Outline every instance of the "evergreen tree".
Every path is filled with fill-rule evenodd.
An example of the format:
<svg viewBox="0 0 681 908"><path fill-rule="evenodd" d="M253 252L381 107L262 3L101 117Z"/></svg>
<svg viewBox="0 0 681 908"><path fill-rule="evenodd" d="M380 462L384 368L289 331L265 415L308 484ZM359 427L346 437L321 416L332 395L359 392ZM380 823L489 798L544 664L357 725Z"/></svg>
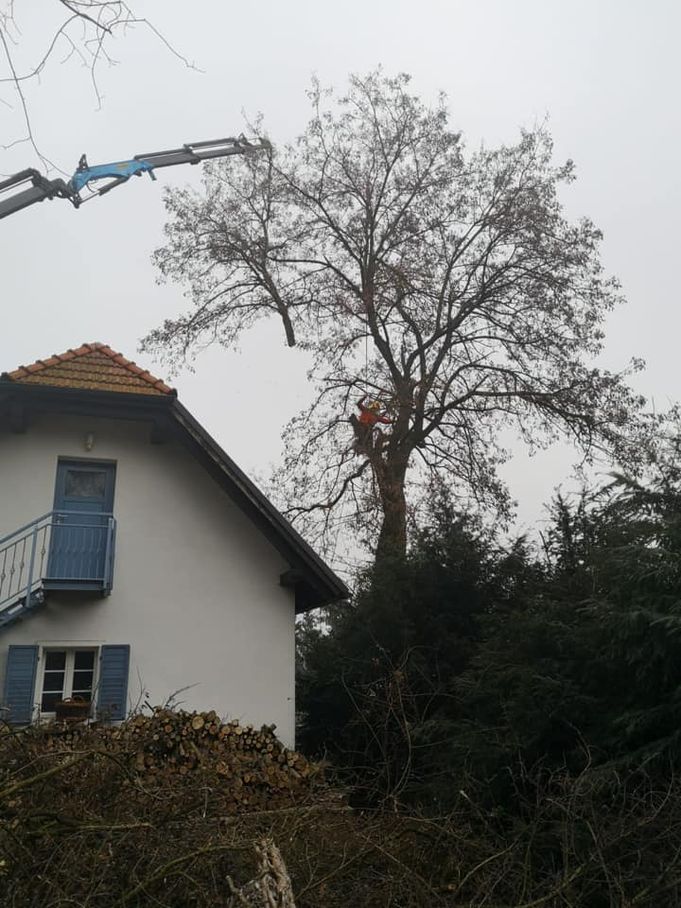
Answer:
<svg viewBox="0 0 681 908"><path fill-rule="evenodd" d="M559 497L554 504L552 528L544 541L548 564L540 589L520 608L508 613L494 612L487 621L484 637L468 671L456 683L462 713L458 737L458 761L486 780L499 779L510 766L542 764L549 768L564 766L576 772L586 765L651 766L681 757L681 490L676 469L661 471L647 487L619 475L610 486L571 505Z"/></svg>
<svg viewBox="0 0 681 908"><path fill-rule="evenodd" d="M479 637L481 618L491 610L514 608L521 589L530 583L532 575L522 541L505 553L497 547L492 536L471 518L457 515L447 503L439 504L434 526L419 533L408 555L377 566L362 578L353 606L328 614L324 630L308 619L299 633L299 702L301 709L300 739L305 750L327 754L362 784L365 797L442 801L449 785L450 746L448 736L456 711L454 682L469 665Z"/></svg>

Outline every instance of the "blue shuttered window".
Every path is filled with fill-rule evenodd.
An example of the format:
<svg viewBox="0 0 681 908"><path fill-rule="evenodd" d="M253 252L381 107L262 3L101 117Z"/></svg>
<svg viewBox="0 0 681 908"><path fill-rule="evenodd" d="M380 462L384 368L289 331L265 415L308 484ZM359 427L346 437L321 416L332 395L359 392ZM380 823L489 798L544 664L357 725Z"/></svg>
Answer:
<svg viewBox="0 0 681 908"><path fill-rule="evenodd" d="M130 651L130 645L102 645L101 650L98 704L98 713L103 719L120 720L125 718L127 707L127 693Z"/></svg>
<svg viewBox="0 0 681 908"><path fill-rule="evenodd" d="M28 725L32 719L36 673L38 657L38 647L30 645L10 645L8 651L3 700L3 705L9 709L7 719L10 723L20 725Z"/></svg>

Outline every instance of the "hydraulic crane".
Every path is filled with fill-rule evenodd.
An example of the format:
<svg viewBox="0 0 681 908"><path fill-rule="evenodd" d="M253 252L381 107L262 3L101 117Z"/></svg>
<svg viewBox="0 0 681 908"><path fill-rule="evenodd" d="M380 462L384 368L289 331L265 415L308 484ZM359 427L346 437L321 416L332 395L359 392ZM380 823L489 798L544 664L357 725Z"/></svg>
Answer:
<svg viewBox="0 0 681 908"><path fill-rule="evenodd" d="M129 160L100 165L90 166L85 155L81 156L78 166L70 180L66 181L60 178L49 179L35 169L26 169L0 182L0 219L46 199L60 198L67 199L76 208L90 199L104 194L128 181L132 176L140 176L146 172L155 181L154 169L182 164L198 164L206 160L233 155L239 155L269 149L269 143L265 139L249 140L242 136L232 138L184 144L181 148L138 155ZM91 189L91 184L101 180L109 180L102 187ZM91 194L84 198L81 194L86 187Z"/></svg>

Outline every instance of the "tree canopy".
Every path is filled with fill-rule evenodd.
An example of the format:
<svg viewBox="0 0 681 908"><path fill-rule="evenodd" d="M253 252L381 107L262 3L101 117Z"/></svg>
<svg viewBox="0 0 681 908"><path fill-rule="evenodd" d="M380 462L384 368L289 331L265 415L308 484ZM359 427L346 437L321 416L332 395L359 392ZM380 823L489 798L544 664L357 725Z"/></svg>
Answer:
<svg viewBox="0 0 681 908"><path fill-rule="evenodd" d="M162 276L185 284L192 306L188 313L168 320L146 338L145 346L179 363L206 342L232 346L258 319L277 319L286 343L309 350L315 397L308 410L292 420L286 432L287 457L280 476L289 483L290 516L313 520L318 533L332 532L340 521L362 530L379 556L406 550L408 508L418 511L422 489L444 482L463 500L507 510L510 499L496 469L508 454L499 442L501 428L512 427L532 447L567 436L589 457L598 450L624 462L633 449L643 401L627 386L624 374L613 374L594 365L603 345L605 316L621 300L617 282L604 274L599 258L600 231L586 218L571 224L563 210L558 191L574 179L573 163L554 164L551 138L545 126L522 132L516 144L468 151L452 126L444 95L431 106L411 93L409 76L387 77L380 72L351 78L347 95L338 98L315 84L310 93L313 117L297 142L272 154L208 167L202 191L169 190L166 243L155 255ZM366 426L353 414L359 398L375 402L387 423Z"/></svg>

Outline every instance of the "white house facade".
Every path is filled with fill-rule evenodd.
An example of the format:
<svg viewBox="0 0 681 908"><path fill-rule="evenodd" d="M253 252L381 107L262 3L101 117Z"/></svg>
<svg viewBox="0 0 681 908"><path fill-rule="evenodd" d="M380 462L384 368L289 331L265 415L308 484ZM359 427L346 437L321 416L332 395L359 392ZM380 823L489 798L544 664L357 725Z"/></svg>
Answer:
<svg viewBox="0 0 681 908"><path fill-rule="evenodd" d="M255 724L276 724L280 738L289 745L294 741L294 614L346 596L348 590L183 407L169 387L103 344L87 344L0 377L0 678L4 678L2 706L9 721L24 724L75 706L95 717L117 720L142 703L160 704L173 697L188 709L215 709L219 714Z"/></svg>

